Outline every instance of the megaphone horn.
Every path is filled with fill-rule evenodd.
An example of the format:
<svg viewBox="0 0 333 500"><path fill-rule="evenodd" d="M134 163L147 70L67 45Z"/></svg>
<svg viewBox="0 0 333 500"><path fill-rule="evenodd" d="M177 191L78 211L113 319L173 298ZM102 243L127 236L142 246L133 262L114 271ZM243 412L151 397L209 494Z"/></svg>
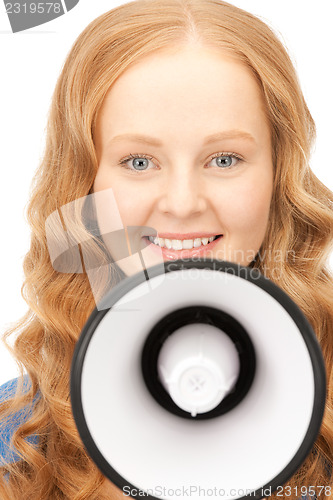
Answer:
<svg viewBox="0 0 333 500"><path fill-rule="evenodd" d="M71 372L71 396L73 413L78 430L89 454L105 476L124 491L142 491L149 500L171 500L176 491L190 491L191 500L202 500L203 491L223 491L224 500L247 498L260 499L284 484L296 471L309 453L319 432L325 405L325 371L322 353L311 326L302 312L286 293L255 269L217 260L179 260L165 263L163 280L160 265L149 268L150 281L159 280L148 294L142 273L127 278L113 288L106 299L109 308L96 308L87 322L76 345ZM129 299L134 306L131 312L126 309Z"/></svg>

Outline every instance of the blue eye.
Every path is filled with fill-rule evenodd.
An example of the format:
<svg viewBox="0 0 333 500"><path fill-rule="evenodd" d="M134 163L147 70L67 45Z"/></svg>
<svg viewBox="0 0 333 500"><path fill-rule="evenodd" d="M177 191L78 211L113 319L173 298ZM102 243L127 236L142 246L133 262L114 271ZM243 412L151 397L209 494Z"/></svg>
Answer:
<svg viewBox="0 0 333 500"><path fill-rule="evenodd" d="M225 167L229 167L232 165L233 159L231 156L221 156L216 158L218 166Z"/></svg>
<svg viewBox="0 0 333 500"><path fill-rule="evenodd" d="M148 166L148 160L145 158L134 158L136 159L132 160L132 165L134 169L141 170L145 170Z"/></svg>
<svg viewBox="0 0 333 500"><path fill-rule="evenodd" d="M218 168L222 169L226 169L236 166L239 161L243 160L238 156L234 154L224 154L218 153L220 154L214 155L211 159L211 161L216 160L216 164Z"/></svg>
<svg viewBox="0 0 333 500"><path fill-rule="evenodd" d="M143 155L135 155L131 154L131 155L119 161L119 164L122 165L124 164L126 168L135 172L145 171L148 170L149 161L150 161L154 158ZM127 163L131 162L129 167Z"/></svg>

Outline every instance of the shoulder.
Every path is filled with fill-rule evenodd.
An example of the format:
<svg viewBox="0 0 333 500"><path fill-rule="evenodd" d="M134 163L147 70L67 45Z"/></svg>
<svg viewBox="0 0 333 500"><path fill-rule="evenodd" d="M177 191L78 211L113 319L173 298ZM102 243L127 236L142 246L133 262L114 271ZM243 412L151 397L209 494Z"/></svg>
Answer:
<svg viewBox="0 0 333 500"><path fill-rule="evenodd" d="M0 465L18 460L19 457L12 446L12 438L16 430L31 416L32 408L24 407L18 411L10 414L5 418L0 420ZM0 386L0 404L10 399L15 396L19 378L14 378ZM24 391L28 390L30 386L30 380L28 375L25 375L23 379L23 385ZM36 436L30 436L26 439L32 443L36 443Z"/></svg>
<svg viewBox="0 0 333 500"><path fill-rule="evenodd" d="M4 384L0 386L0 403L5 401L8 399L12 398L15 394L17 386L18 380L18 378L15 378L8 381ZM27 389L30 387L30 381L28 375L25 375L23 385L24 383L24 388Z"/></svg>

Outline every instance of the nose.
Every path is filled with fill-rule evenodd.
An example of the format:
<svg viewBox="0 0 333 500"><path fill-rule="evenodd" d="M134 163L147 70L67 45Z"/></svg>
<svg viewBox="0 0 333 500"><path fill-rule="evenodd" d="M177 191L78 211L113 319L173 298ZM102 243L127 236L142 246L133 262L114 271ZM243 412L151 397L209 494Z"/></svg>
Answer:
<svg viewBox="0 0 333 500"><path fill-rule="evenodd" d="M205 184L202 178L194 172L194 168L190 167L184 167L184 165L178 165L169 171L166 177L159 197L158 206L159 210L165 214L173 215L179 219L186 219L192 216L202 214L207 208L207 196Z"/></svg>

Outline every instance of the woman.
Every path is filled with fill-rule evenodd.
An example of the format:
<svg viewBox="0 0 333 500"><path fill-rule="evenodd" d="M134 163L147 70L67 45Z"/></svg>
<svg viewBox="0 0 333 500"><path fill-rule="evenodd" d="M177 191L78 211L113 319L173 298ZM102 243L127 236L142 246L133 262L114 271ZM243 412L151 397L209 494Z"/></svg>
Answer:
<svg viewBox="0 0 333 500"><path fill-rule="evenodd" d="M213 0L140 0L114 9L92 22L79 37L66 61L55 90L49 119L46 151L38 173L28 213L32 231L31 248L25 259L25 297L31 310L12 331L19 332L14 348L15 356L29 373L21 397L9 398L1 407L1 420L6 414L20 411L13 445L18 456L11 460L4 451L0 497L4 499L93 499L122 498L122 493L102 476L85 452L73 421L69 396L69 377L73 351L82 327L95 306L94 298L86 273L61 273L53 269L46 238L45 223L47 217L62 206L90 194L112 188L124 226L152 226L161 238L153 246L164 246L163 255L166 260L186 256L180 245L206 245L204 238L220 236L203 254L256 267L285 290L304 312L316 332L325 358L328 383L326 410L320 434L309 457L290 482L290 498L298 498L300 486L332 486L333 434L332 394L333 344L333 285L327 262L332 246L333 224L333 194L313 175L308 163L315 132L314 123L306 105L292 64L284 48L269 28L255 17L224 2ZM117 137L128 133L152 136L165 144L159 146ZM317 498L324 498L331 490L317 489Z"/></svg>

